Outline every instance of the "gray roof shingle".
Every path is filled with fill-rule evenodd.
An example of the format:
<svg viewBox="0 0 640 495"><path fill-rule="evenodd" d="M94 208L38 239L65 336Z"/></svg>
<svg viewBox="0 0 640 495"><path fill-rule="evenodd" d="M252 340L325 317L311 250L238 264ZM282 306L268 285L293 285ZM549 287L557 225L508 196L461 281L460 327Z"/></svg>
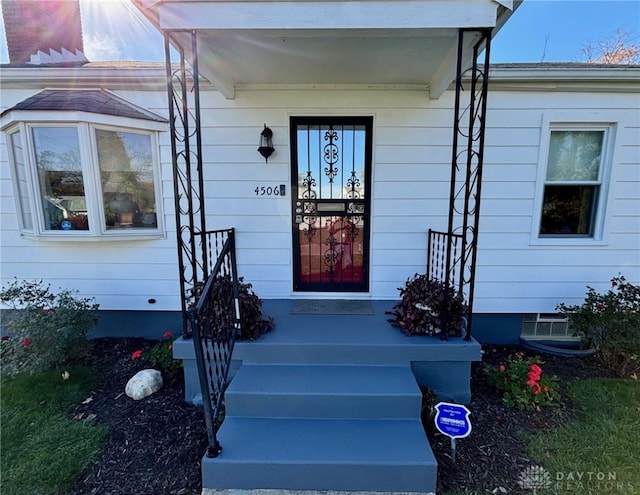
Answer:
<svg viewBox="0 0 640 495"><path fill-rule="evenodd" d="M44 111L79 111L159 122L168 122L165 118L127 102L104 90L99 89L95 90L44 90L18 103L0 114L4 115L12 111L21 110Z"/></svg>

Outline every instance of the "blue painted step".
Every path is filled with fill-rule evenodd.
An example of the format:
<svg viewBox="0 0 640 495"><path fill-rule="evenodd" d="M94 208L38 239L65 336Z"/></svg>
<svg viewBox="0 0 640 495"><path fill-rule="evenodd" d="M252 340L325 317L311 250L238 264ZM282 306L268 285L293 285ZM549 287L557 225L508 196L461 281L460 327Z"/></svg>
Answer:
<svg viewBox="0 0 640 495"><path fill-rule="evenodd" d="M204 457L202 466L203 487L221 489L262 489L427 492L435 491L437 466L419 419L362 419L358 420L332 419L249 418L227 417L218 433L223 449L219 457L212 459Z"/></svg>
<svg viewBox="0 0 640 495"><path fill-rule="evenodd" d="M420 417L421 405L421 394L409 366L356 366L342 365L244 364L238 370L225 395L227 413L238 417L306 418L397 418L414 419Z"/></svg>

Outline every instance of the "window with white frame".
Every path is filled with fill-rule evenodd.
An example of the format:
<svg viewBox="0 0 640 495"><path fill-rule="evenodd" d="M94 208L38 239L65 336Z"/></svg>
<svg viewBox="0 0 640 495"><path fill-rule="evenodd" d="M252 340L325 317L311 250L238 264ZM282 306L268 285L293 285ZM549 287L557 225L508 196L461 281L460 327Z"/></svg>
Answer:
<svg viewBox="0 0 640 495"><path fill-rule="evenodd" d="M522 336L526 338L561 339L572 339L576 338L566 316L561 314L551 313L527 314L523 315L522 326Z"/></svg>
<svg viewBox="0 0 640 495"><path fill-rule="evenodd" d="M56 238L137 237L159 236L162 232L156 131L83 122L21 122L7 130L9 153L13 168L13 179L22 233Z"/></svg>
<svg viewBox="0 0 640 495"><path fill-rule="evenodd" d="M605 192L611 132L609 126L550 126L549 140L539 225L539 238L597 238L601 235L603 214L606 198Z"/></svg>

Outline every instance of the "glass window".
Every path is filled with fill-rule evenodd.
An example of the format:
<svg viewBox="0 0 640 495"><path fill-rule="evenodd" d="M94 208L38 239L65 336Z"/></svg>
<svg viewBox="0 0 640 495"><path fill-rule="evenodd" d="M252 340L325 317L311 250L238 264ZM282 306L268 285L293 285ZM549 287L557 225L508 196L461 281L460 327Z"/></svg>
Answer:
<svg viewBox="0 0 640 495"><path fill-rule="evenodd" d="M605 130L551 130L539 236L564 236L593 237L600 192L602 172L602 162L605 134Z"/></svg>
<svg viewBox="0 0 640 495"><path fill-rule="evenodd" d="M11 143L16 173L16 183L22 226L24 229L33 230L33 218L31 206L31 200L28 185L28 177L23 147L22 146L21 133L18 131L11 134Z"/></svg>
<svg viewBox="0 0 640 495"><path fill-rule="evenodd" d="M77 127L34 127L32 130L39 187L42 203L45 230L89 230L81 155Z"/></svg>
<svg viewBox="0 0 640 495"><path fill-rule="evenodd" d="M162 234L162 221L161 206L158 202L159 181L156 132L143 128L125 128L85 122L54 123L36 122L20 122L7 132L15 196L20 217L20 230L27 235L55 238L108 238L112 239L155 238Z"/></svg>
<svg viewBox="0 0 640 495"><path fill-rule="evenodd" d="M107 229L146 228L157 228L155 189L151 139L150 135L95 129L105 220Z"/></svg>
<svg viewBox="0 0 640 495"><path fill-rule="evenodd" d="M566 317L561 314L544 313L540 314L527 314L523 316L522 325L522 336L529 338L560 339L564 340L573 339L574 337Z"/></svg>

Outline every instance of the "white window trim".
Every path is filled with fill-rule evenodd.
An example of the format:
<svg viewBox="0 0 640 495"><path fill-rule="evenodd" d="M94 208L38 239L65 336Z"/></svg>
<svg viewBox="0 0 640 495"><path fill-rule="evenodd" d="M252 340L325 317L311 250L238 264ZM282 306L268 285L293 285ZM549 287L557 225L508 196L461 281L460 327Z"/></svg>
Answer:
<svg viewBox="0 0 640 495"><path fill-rule="evenodd" d="M19 230L22 237L42 241L118 241L166 239L166 229L164 223L163 203L158 131L166 130L166 124L150 121L109 116L84 112L23 112L12 113L10 122L5 124L2 129L5 134L11 173L11 178ZM104 209L101 203L101 186L94 129L145 134L150 136L153 167L156 217L157 227L152 229L107 230L105 222ZM40 197L36 174L35 148L31 131L32 127L72 127L77 129L82 160L82 170L85 186L85 197L88 205L89 231L53 231L45 229L43 212ZM34 228L26 229L23 222L23 211L20 203L15 160L11 139L11 135L19 130L22 143L26 170L28 178L27 184Z"/></svg>
<svg viewBox="0 0 640 495"><path fill-rule="evenodd" d="M564 246L571 247L608 245L608 224L606 220L606 214L610 209L610 197L611 177L619 144L616 138L617 131L623 116L619 115L614 115L610 112L584 112L572 113L548 113L543 115L533 210L530 242L531 246ZM593 228L593 236L539 236L546 177L551 132L557 130L583 130L604 131L603 146L599 183L600 188Z"/></svg>

